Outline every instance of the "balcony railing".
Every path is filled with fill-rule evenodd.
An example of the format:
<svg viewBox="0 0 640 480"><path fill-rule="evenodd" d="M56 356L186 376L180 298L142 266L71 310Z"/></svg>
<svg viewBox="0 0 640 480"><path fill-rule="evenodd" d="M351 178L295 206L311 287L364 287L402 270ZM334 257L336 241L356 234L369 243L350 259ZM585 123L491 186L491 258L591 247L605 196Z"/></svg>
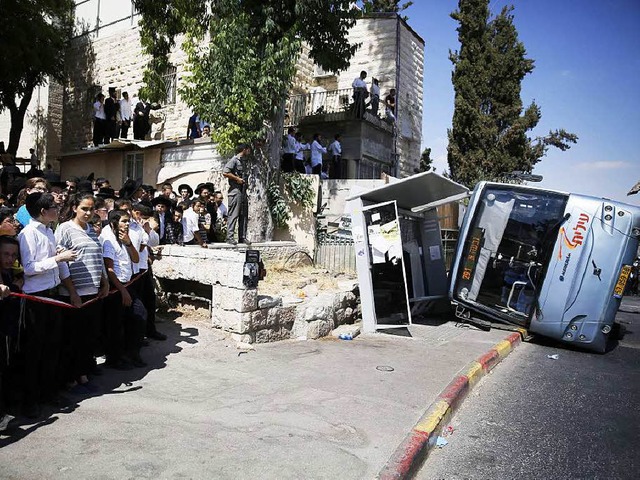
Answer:
<svg viewBox="0 0 640 480"><path fill-rule="evenodd" d="M301 120L306 117L342 113L346 115L352 114L355 119L353 95L353 89L349 88L339 90L317 91L306 94L290 96L286 103L285 127L294 126L299 125ZM369 104L370 98L366 99L366 109L362 118L378 124L387 124L382 120L384 113L384 105L381 101L376 115L373 115Z"/></svg>

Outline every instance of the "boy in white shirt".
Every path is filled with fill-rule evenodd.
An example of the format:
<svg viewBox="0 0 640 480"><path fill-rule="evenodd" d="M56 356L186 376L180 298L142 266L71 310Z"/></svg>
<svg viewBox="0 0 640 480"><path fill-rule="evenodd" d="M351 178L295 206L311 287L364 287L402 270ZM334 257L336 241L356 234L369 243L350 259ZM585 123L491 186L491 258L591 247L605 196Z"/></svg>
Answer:
<svg viewBox="0 0 640 480"><path fill-rule="evenodd" d="M155 247L159 245L159 234L150 226L150 219L152 219L153 211L152 207L141 203L133 205L131 212L130 234L140 235L141 241L139 253L138 272L136 276L141 276L136 282L136 291L147 312L146 333L146 337L158 340L166 340L167 336L157 331L155 324L155 320L156 300L153 281L150 258L150 247Z"/></svg>
<svg viewBox="0 0 640 480"><path fill-rule="evenodd" d="M50 193L34 192L27 197L25 205L32 218L18 236L21 257L24 269L24 293L37 297L52 298L57 297L57 287L63 280L70 292L76 293L70 278L67 262L76 259L77 253L71 250L57 251L53 231L46 225L58 220L58 211L54 198ZM59 374L58 370L62 329L62 318L60 308L33 299L25 304L25 383L22 413L29 418L35 418L40 415L40 401L56 404L60 401L57 395Z"/></svg>

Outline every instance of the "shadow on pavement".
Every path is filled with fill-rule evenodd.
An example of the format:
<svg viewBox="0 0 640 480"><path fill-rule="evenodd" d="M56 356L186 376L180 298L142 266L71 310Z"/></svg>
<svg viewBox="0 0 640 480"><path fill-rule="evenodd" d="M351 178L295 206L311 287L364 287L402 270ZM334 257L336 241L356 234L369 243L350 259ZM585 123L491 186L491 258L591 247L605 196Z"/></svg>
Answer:
<svg viewBox="0 0 640 480"><path fill-rule="evenodd" d="M149 345L142 348L140 354L148 366L129 370L118 370L107 368L99 364L98 375L89 375L91 384L95 391L90 392L76 393L62 390L57 404L44 404L39 419L29 419L20 415L19 403L15 405L16 410L9 408L10 412L16 417L9 425L6 431L1 432L0 448L18 441L42 427L49 425L58 420L57 414L68 414L74 412L84 400L105 395L119 395L141 390L142 386L134 386L134 382L141 380L151 371L165 368L169 355L178 353L183 349L178 345L183 342L194 344L198 342L199 329L194 327L184 327L176 321L182 314L171 312L159 315L158 330L167 335L167 339L163 341L148 340Z"/></svg>

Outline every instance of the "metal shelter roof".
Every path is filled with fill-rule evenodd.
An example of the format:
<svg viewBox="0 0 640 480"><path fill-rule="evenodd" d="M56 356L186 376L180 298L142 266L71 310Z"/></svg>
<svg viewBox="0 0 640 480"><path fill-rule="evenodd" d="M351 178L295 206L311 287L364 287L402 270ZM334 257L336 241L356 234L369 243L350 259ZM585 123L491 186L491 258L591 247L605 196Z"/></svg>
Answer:
<svg viewBox="0 0 640 480"><path fill-rule="evenodd" d="M465 198L469 195L469 189L453 181L433 172L425 172L391 182L382 186L350 196L347 201L360 198L369 202L378 203L395 200L399 208L416 212L426 210L442 204Z"/></svg>

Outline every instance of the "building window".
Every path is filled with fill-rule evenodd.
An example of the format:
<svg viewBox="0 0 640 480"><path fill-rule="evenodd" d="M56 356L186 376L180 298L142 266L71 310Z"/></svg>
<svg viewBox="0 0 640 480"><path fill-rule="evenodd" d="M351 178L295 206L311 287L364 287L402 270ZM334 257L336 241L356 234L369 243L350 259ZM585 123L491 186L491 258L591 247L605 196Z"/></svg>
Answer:
<svg viewBox="0 0 640 480"><path fill-rule="evenodd" d="M164 104L176 104L177 78L177 70L176 66L169 66L164 76L165 88L166 96L164 100Z"/></svg>
<svg viewBox="0 0 640 480"><path fill-rule="evenodd" d="M143 176L144 153L131 152L126 154L124 161L123 168L123 184L129 179L142 181Z"/></svg>

